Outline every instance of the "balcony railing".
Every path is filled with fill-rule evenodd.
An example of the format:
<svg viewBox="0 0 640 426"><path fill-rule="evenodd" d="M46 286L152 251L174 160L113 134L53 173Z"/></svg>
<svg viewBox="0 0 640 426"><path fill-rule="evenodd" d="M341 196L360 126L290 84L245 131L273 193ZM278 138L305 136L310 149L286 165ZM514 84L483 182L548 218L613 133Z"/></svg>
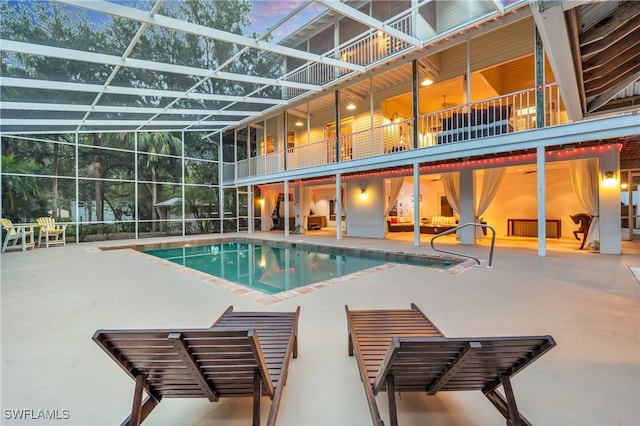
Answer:
<svg viewBox="0 0 640 426"><path fill-rule="evenodd" d="M411 119L387 123L365 130L343 135L338 140L332 138L291 148L286 151L279 151L237 162L237 177L242 178L326 165L383 155L414 149L428 149L433 146L460 142L524 131L532 130L539 126L535 101L537 96L534 88L498 97L422 115L415 120ZM544 87L544 128L566 123L567 119L556 83ZM414 122L418 127L418 139L414 146L413 133Z"/></svg>
<svg viewBox="0 0 640 426"><path fill-rule="evenodd" d="M406 41L380 31L372 30L364 35L355 38L344 43L340 46L324 55L324 56L362 66L367 66L403 51L411 47ZM284 76L284 80L300 83L319 85L325 85L352 72L350 69L342 68L318 62L306 64ZM407 15L390 24L391 27L405 34L412 34L411 16ZM286 96L289 100L304 93L306 89L287 88Z"/></svg>

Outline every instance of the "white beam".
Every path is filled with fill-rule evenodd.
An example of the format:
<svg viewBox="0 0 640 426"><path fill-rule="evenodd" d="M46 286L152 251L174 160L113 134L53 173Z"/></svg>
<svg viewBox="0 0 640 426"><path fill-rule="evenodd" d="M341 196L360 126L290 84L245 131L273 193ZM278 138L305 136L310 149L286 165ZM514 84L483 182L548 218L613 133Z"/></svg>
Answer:
<svg viewBox="0 0 640 426"><path fill-rule="evenodd" d="M231 33L169 17L157 14L152 16L147 12L141 10L103 1L69 0L55 0L55 1L80 8L140 22L194 35L250 47L260 50L272 52L281 55L303 59L309 61L323 63L356 71L364 71L364 67L335 59L257 40L253 38Z"/></svg>
<svg viewBox="0 0 640 426"><path fill-rule="evenodd" d="M537 175L536 179L537 185L537 196L538 240L538 256L542 257L546 257L546 171L545 150L545 146L538 146L536 149L536 159Z"/></svg>
<svg viewBox="0 0 640 426"><path fill-rule="evenodd" d="M1 107L5 110L54 111L90 112L135 113L185 115L220 115L239 116L243 117L260 115L260 111L215 110L215 111L204 109L184 109L168 108L170 109L147 107L134 107L112 106L99 105L93 106L85 104L32 103L30 102L3 102Z"/></svg>
<svg viewBox="0 0 640 426"><path fill-rule="evenodd" d="M531 3L532 14L544 46L545 52L556 79L559 83L559 90L564 101L568 116L573 121L583 120L583 114L578 83L576 75L576 70L571 53L571 45L563 10L562 4L556 4L543 10L540 3Z"/></svg>
<svg viewBox="0 0 640 426"><path fill-rule="evenodd" d="M504 0L489 0L489 2L500 15L503 15L504 13Z"/></svg>
<svg viewBox="0 0 640 426"><path fill-rule="evenodd" d="M275 79L204 69L137 59L128 58L91 52L81 51L55 47L8 40L2 40L2 50L47 57L54 57L68 60L126 67L192 76L198 76L218 79L295 88L313 91L321 91L321 86L289 81L281 79Z"/></svg>
<svg viewBox="0 0 640 426"><path fill-rule="evenodd" d="M416 47L421 48L423 44L421 41L394 28L390 25L384 23L341 2L333 0L317 0L318 2L331 9L343 15L359 22L365 25L384 32L403 41Z"/></svg>
<svg viewBox="0 0 640 426"><path fill-rule="evenodd" d="M284 105L288 102L281 99L217 94L201 93L192 91L187 92L153 89L135 88L119 86L110 86L105 88L101 85L97 85L80 83L71 83L55 81L14 78L10 77L0 77L0 86L7 87L15 87L48 90L58 90L75 92L96 93L103 91L110 94L114 94L134 96L143 96L173 98L181 98L197 100L205 100L229 102L241 102L261 104L280 105Z"/></svg>
<svg viewBox="0 0 640 426"><path fill-rule="evenodd" d="M124 126L128 127L133 126L199 126L206 125L219 126L236 125L237 121L179 121L157 120L150 122L146 120L85 120L59 119L2 119L2 126L28 126L32 127L53 126L104 126L109 127Z"/></svg>

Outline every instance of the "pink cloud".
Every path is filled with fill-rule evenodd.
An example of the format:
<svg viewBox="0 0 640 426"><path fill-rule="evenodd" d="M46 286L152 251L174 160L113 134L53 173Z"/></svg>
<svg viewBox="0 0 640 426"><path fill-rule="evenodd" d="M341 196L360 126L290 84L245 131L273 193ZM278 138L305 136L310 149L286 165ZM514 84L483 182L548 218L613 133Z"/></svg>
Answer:
<svg viewBox="0 0 640 426"><path fill-rule="evenodd" d="M250 17L252 26L247 30L261 34L271 27L302 4L304 0L277 0L273 1L267 0L252 0L252 11ZM276 40L283 38L303 25L325 10L325 7L316 3L311 3L290 20L282 27L278 28L273 34Z"/></svg>
<svg viewBox="0 0 640 426"><path fill-rule="evenodd" d="M299 6L303 0L279 0L275 1L261 0L252 0L253 7L252 16L259 17L283 17Z"/></svg>

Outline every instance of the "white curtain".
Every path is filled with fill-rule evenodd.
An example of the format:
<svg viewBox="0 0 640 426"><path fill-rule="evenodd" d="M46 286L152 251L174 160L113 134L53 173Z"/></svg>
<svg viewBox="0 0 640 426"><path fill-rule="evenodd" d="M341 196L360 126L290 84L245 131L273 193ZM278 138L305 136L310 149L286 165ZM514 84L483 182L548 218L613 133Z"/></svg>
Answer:
<svg viewBox="0 0 640 426"><path fill-rule="evenodd" d="M446 198L449 204L453 209L456 214L460 215L460 176L459 172L451 172L449 173L445 173L442 175L442 179Z"/></svg>
<svg viewBox="0 0 640 426"><path fill-rule="evenodd" d="M265 217L266 229L263 230L269 231L273 228L274 224L272 216L272 213L275 208L277 200L278 195L276 191L268 190L264 190L264 197L265 203L264 207L265 211L264 219Z"/></svg>
<svg viewBox="0 0 640 426"><path fill-rule="evenodd" d="M389 178L390 184L390 189L389 196L388 200L385 200L386 205L385 208L385 217L388 216L390 210L397 200L403 184L404 178L401 177L397 178Z"/></svg>
<svg viewBox="0 0 640 426"><path fill-rule="evenodd" d="M299 214L300 222L301 227L307 229L308 225L307 219L310 214L311 206L311 187L301 187L300 190L300 210Z"/></svg>
<svg viewBox="0 0 640 426"><path fill-rule="evenodd" d="M585 159L570 162L570 172L573 189L577 199L586 212L593 216L586 240L586 245L596 247L599 245L599 213L598 178L597 159Z"/></svg>
<svg viewBox="0 0 640 426"><path fill-rule="evenodd" d="M479 199L477 201L475 216L477 222L479 219L486 210L495 196L503 178L505 173L506 168L496 168L492 169L488 169L484 170L482 188ZM481 238L484 234L482 228L476 227L476 237Z"/></svg>

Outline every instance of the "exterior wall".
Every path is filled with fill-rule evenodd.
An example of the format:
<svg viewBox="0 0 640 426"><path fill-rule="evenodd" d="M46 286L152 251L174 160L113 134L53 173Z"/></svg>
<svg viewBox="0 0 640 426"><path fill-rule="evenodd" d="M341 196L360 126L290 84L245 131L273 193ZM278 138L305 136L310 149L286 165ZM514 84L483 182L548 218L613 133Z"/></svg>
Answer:
<svg viewBox="0 0 640 426"><path fill-rule="evenodd" d="M346 185L346 191L347 217L346 222L347 236L352 237L384 238L386 224L384 220L384 207L382 202L384 195L383 178L371 178L367 179L349 180ZM362 188L366 190L367 198L363 200L360 196Z"/></svg>
<svg viewBox="0 0 640 426"><path fill-rule="evenodd" d="M474 183L475 177L474 171L469 169L464 169L460 171L460 214L459 225L476 222L474 216L475 210L475 187ZM462 244L475 244L475 232L473 227L467 227L460 230L460 240Z"/></svg>
<svg viewBox="0 0 640 426"><path fill-rule="evenodd" d="M619 152L616 150L610 150L599 157L599 176L600 180L599 193L599 212L600 234L600 253L607 254L621 254L621 241L622 237L620 220L621 214L620 191L619 160ZM613 171L616 178L615 182L608 183L603 180L604 174L608 171Z"/></svg>
<svg viewBox="0 0 640 426"><path fill-rule="evenodd" d="M494 31L482 36L474 38L470 42L470 65L472 72L484 69L528 55L532 55L534 45L532 40L534 32L534 22L533 18L527 18L511 25L505 26L499 31Z"/></svg>

